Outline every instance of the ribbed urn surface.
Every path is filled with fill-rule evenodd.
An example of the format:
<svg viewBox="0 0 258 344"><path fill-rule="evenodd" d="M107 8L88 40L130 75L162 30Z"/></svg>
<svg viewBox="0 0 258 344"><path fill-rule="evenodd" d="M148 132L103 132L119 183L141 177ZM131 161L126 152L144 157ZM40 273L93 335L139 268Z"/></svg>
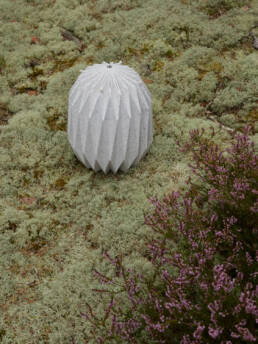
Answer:
<svg viewBox="0 0 258 344"><path fill-rule="evenodd" d="M146 153L152 142L153 136L152 106L150 93L138 73L126 65L120 63L108 63L104 62L90 66L83 70L69 92L68 121L68 139L74 152L77 157L87 168L91 168L96 171L102 170L105 174L111 170L114 174L120 169L125 172L133 165L135 165Z"/></svg>

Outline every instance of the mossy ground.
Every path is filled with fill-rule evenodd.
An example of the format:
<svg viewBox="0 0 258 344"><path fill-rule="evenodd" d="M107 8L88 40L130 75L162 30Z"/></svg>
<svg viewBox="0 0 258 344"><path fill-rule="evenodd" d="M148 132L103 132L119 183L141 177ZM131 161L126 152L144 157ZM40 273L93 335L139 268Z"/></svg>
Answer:
<svg viewBox="0 0 258 344"><path fill-rule="evenodd" d="M102 248L108 250L112 256L123 253L126 266L132 267L146 275L152 273L152 268L145 254L146 242L156 235L144 223L144 214L152 209L147 199L154 195L161 197L165 192L184 187L183 183L189 174L188 164L190 157L179 153L175 140L186 141L191 129L212 126L217 129L220 121L225 127L212 139L224 147L231 141L226 129L233 128L240 129L247 123L252 124L254 132L253 140L257 143L257 93L258 65L257 52L253 46L250 32L256 28L258 10L256 1L174 0L44 0L2 0L0 6L0 197L0 274L1 278L0 297L0 342L4 344L50 344L95 343L88 338L90 326L78 314L85 310L84 301L93 306L97 314L102 314L103 306L91 289L99 285L92 273L93 267L111 276L113 272L112 266L101 256ZM76 159L69 145L66 134L68 93L80 70L91 64L119 60L135 69L144 80L152 95L155 137L148 155L126 174L106 175L88 170Z"/></svg>

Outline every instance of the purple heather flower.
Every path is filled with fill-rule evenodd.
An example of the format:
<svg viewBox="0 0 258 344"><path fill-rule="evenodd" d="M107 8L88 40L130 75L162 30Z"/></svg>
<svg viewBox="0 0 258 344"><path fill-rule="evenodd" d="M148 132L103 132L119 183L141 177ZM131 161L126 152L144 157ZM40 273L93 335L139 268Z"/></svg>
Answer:
<svg viewBox="0 0 258 344"><path fill-rule="evenodd" d="M205 325L201 326L199 321L198 326L193 335L195 339L201 339L201 336L205 328Z"/></svg>

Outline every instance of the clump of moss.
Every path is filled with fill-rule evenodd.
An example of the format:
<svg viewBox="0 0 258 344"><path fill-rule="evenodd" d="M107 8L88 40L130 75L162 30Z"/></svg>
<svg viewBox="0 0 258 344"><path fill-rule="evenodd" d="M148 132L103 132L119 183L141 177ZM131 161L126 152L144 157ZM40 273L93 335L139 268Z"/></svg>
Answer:
<svg viewBox="0 0 258 344"><path fill-rule="evenodd" d="M241 121L245 118L253 121L252 115L257 107L255 100L256 86L258 79L258 72L257 74L258 66L257 60L254 53L247 56L239 56L236 60L234 64L228 59L224 61L224 68L220 74L222 81L221 87L217 89L215 95L211 108L216 114L220 115L228 113L234 113L237 119Z"/></svg>
<svg viewBox="0 0 258 344"><path fill-rule="evenodd" d="M45 122L44 118L42 118L41 114L36 111L30 110L26 110L28 111L20 111L12 117L9 121L9 126L14 128L16 127L23 128L34 127L38 128L42 128L42 126L46 126L46 122Z"/></svg>
<svg viewBox="0 0 258 344"><path fill-rule="evenodd" d="M243 6L248 4L250 2L247 0L208 0L202 1L204 0L200 1L199 0L200 8L203 10L209 15L216 18L221 15L230 10L234 8Z"/></svg>

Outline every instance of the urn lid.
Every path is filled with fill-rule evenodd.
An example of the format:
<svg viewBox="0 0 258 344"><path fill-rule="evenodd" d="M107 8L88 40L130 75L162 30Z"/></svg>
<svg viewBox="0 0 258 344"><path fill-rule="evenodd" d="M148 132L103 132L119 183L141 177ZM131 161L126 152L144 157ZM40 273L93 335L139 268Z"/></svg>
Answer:
<svg viewBox="0 0 258 344"><path fill-rule="evenodd" d="M75 94L77 89L83 85L86 90L87 87L87 91L96 92L101 92L108 91L110 95L110 93L114 91L120 95L126 92L137 89L141 88L141 90L145 95L147 104L151 101L151 96L149 91L141 78L137 72L133 69L128 66L122 64L122 60L117 63L111 62L108 63L104 61L100 64L96 64L89 66L85 69L80 71L81 73L76 82L73 86L70 91L70 95Z"/></svg>

